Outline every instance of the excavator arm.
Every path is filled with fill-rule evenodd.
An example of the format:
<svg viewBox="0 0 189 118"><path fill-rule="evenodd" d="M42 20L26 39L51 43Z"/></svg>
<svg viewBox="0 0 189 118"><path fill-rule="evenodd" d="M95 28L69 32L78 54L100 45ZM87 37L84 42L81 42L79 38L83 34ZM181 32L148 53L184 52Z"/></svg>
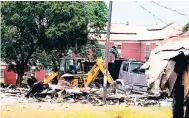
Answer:
<svg viewBox="0 0 189 118"><path fill-rule="evenodd" d="M96 63L88 73L86 78L84 80L84 87L90 86L89 85L93 82L94 82L97 77L101 71L104 75L105 71L103 61L101 59L97 59L96 62ZM108 81L110 85L114 85L114 82L109 72L108 71L107 80Z"/></svg>
<svg viewBox="0 0 189 118"><path fill-rule="evenodd" d="M52 82L53 78L56 78L54 77L58 76L58 72L55 72L53 73L49 76L43 80L43 84L48 84L51 80Z"/></svg>

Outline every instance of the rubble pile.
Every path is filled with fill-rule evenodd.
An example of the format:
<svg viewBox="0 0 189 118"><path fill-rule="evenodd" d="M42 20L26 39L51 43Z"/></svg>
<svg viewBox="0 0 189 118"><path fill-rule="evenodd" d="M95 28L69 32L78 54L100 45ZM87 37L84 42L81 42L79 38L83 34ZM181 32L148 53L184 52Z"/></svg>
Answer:
<svg viewBox="0 0 189 118"><path fill-rule="evenodd" d="M33 95L28 98L25 97L25 96L29 90L28 88L21 88L15 87L11 85L7 87L3 88L0 89L2 94L1 99L5 99L9 98L10 99L14 99L19 102L24 102L22 101L29 102L46 102L59 103L63 103L65 102L72 103L91 104L100 106L104 104L102 100L103 96L103 89L101 88L89 88L91 87L83 88L76 88L71 85L68 83L62 81L61 84L55 85L49 85L49 89L45 89L45 90L39 93ZM157 95L151 95L147 93L140 93L129 91L125 92L117 89L115 93L108 92L107 97L107 104L110 105L124 105L128 106L133 105L145 107L150 106L156 105L165 106L170 106L172 102L172 99L165 98L157 100L155 99ZM155 97L154 98L154 99L151 98Z"/></svg>
<svg viewBox="0 0 189 118"><path fill-rule="evenodd" d="M58 85L59 85L64 88L73 88L74 86L67 81L61 80L59 80Z"/></svg>

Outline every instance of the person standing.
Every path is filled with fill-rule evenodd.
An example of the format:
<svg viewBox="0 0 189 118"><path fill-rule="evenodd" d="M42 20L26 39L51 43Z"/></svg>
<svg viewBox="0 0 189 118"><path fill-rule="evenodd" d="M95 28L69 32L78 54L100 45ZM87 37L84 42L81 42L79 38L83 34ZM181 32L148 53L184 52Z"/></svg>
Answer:
<svg viewBox="0 0 189 118"><path fill-rule="evenodd" d="M33 85L36 81L37 83L37 80L34 76L34 74L31 74L31 78L28 78L27 82L30 88L32 88Z"/></svg>
<svg viewBox="0 0 189 118"><path fill-rule="evenodd" d="M74 73L77 74L78 67L76 62L74 62Z"/></svg>

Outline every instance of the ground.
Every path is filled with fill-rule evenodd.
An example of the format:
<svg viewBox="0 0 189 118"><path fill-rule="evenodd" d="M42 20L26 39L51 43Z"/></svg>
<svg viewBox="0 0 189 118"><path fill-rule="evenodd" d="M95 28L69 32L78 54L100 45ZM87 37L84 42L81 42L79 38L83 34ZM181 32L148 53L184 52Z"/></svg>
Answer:
<svg viewBox="0 0 189 118"><path fill-rule="evenodd" d="M160 107L156 106L152 107L140 107L132 106L128 107L124 106L93 106L89 104L69 103L42 103L19 103L15 101L16 102L7 102L1 101L1 118L170 118L172 117L171 108L169 107Z"/></svg>

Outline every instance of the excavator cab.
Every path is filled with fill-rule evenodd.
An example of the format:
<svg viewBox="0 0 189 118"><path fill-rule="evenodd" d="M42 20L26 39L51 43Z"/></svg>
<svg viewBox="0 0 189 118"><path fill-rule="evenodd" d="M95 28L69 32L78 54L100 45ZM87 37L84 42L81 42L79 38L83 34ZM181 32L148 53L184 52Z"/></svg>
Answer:
<svg viewBox="0 0 189 118"><path fill-rule="evenodd" d="M72 74L83 73L83 69L84 71L83 67L83 63L82 63L85 58L81 58L75 57L77 58L66 57L68 58L60 58L60 71L63 71L61 72Z"/></svg>

